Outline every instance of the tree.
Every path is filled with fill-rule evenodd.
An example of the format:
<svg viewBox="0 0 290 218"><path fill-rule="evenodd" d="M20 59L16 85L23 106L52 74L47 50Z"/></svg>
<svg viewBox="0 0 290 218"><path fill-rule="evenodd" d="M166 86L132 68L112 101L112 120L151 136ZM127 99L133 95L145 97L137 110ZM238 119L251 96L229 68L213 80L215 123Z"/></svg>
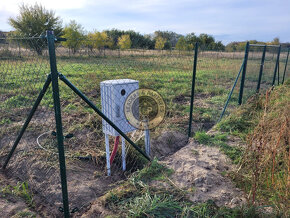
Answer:
<svg viewBox="0 0 290 218"><path fill-rule="evenodd" d="M15 18L9 18L8 22L15 30L14 34L18 37L26 37L39 36L45 33L46 30L54 30L54 34L58 36L62 33L62 23L59 17L55 16L55 12L47 10L42 6L36 3L34 6L31 6L23 4L20 6L19 11L20 14ZM46 39L41 40L21 40L21 44L28 46L36 51L38 55L41 55L43 49L46 44Z"/></svg>
<svg viewBox="0 0 290 218"><path fill-rule="evenodd" d="M199 40L197 36L196 37L195 33L189 33L191 34L187 34L185 37L186 42L188 46L188 49L191 50L194 48L196 42L199 42Z"/></svg>
<svg viewBox="0 0 290 218"><path fill-rule="evenodd" d="M155 31L154 33L154 37L155 41L158 37L161 37L167 40L166 41L166 42L164 46L164 49L170 49L171 47L175 47L178 40L182 35L176 33L171 31L162 31L158 30L160 31Z"/></svg>
<svg viewBox="0 0 290 218"><path fill-rule="evenodd" d="M114 44L113 40L109 37L105 31L101 32L96 31L93 33L88 33L87 37L86 44L91 50L94 48L100 49L105 47L112 48Z"/></svg>
<svg viewBox="0 0 290 218"><path fill-rule="evenodd" d="M66 41L62 42L63 46L67 47L72 50L73 54L75 54L80 47L84 40L84 32L83 27L79 24L76 23L76 21L72 20L64 29L63 31L64 33L63 37L67 39Z"/></svg>
<svg viewBox="0 0 290 218"><path fill-rule="evenodd" d="M200 34L198 38L199 38L199 42L201 47L209 49L214 49L212 48L214 41L215 43L215 39L211 36L207 34L203 33L201 34Z"/></svg>
<svg viewBox="0 0 290 218"><path fill-rule="evenodd" d="M106 30L104 31L113 42L113 47L118 47L118 39L123 35L128 35L130 36L131 44L131 48L142 48L153 49L154 47L154 43L153 39L149 36L147 35L143 35L139 33L132 30L124 31L116 29L111 29L113 30Z"/></svg>
<svg viewBox="0 0 290 218"><path fill-rule="evenodd" d="M224 51L225 49L225 45L220 41L219 41L215 43L215 49L219 51Z"/></svg>
<svg viewBox="0 0 290 218"><path fill-rule="evenodd" d="M132 43L129 35L122 35L122 36L118 38L118 45L122 50L131 48L131 45Z"/></svg>
<svg viewBox="0 0 290 218"><path fill-rule="evenodd" d="M187 44L184 36L181 36L176 44L176 47L175 48L179 50L187 50L188 49L188 45Z"/></svg>
<svg viewBox="0 0 290 218"><path fill-rule="evenodd" d="M270 44L273 45L279 45L280 43L280 39L277 37L275 37Z"/></svg>
<svg viewBox="0 0 290 218"><path fill-rule="evenodd" d="M155 49L162 50L164 47L167 40L159 36L159 37L156 38L155 47Z"/></svg>

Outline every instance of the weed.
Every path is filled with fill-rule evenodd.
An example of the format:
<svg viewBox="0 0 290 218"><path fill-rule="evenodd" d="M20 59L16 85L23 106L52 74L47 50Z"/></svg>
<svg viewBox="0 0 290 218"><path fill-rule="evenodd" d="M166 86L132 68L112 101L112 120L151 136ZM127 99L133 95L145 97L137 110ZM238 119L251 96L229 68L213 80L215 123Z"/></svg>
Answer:
<svg viewBox="0 0 290 218"><path fill-rule="evenodd" d="M244 118L247 124L243 123L243 127L236 130L238 134L242 134L247 140L246 152L241 160L241 165L238 172L232 175L234 180L238 186L248 193L250 202L254 205L261 203L271 205L278 210L278 214L287 217L289 216L289 188L289 116L290 98L289 85L286 84L276 88L273 91L269 90L266 95L262 95L249 102L247 106L244 106L235 113L229 116L234 117ZM228 154L236 159L237 152L222 144L222 149L227 150ZM227 122L228 128L236 127L235 123Z"/></svg>
<svg viewBox="0 0 290 218"><path fill-rule="evenodd" d="M200 144L211 145L212 145L212 141L213 143L212 137L205 132L203 131L200 132L199 130L198 132L196 132L194 137Z"/></svg>
<svg viewBox="0 0 290 218"><path fill-rule="evenodd" d="M181 207L172 197L173 196L163 195L151 195L147 193L145 193L145 194L139 197L134 198L125 205L124 210L128 210L130 218L131 217L174 217L181 212L182 208Z"/></svg>
<svg viewBox="0 0 290 218"><path fill-rule="evenodd" d="M144 182L148 182L154 180L159 180L163 178L165 177L163 176L169 176L173 173L173 169L169 169L159 163L158 163L157 159L154 159L150 164L141 170L136 172L133 176L135 179L140 180Z"/></svg>
<svg viewBox="0 0 290 218"><path fill-rule="evenodd" d="M21 217L30 218L35 218L38 216L34 215L36 214L30 211L24 210L25 211L21 211L17 213L17 214L12 217L13 218L23 218Z"/></svg>
<svg viewBox="0 0 290 218"><path fill-rule="evenodd" d="M246 136L253 128L258 122L258 120L259 116L263 109L262 105L263 103L257 94L248 100L247 104L244 104L233 113L229 115L229 116L225 118L217 124L217 128L222 131L225 132L231 133L231 134L235 133L239 135L244 138L246 137Z"/></svg>
<svg viewBox="0 0 290 218"><path fill-rule="evenodd" d="M197 150L193 149L191 151L193 155L197 156L198 154L199 156L199 152Z"/></svg>
<svg viewBox="0 0 290 218"><path fill-rule="evenodd" d="M28 183L26 182L19 182L14 186L12 186L8 185L2 188L1 192L4 194L11 194L17 196L18 196L24 199L29 206L33 206L33 196L28 187Z"/></svg>

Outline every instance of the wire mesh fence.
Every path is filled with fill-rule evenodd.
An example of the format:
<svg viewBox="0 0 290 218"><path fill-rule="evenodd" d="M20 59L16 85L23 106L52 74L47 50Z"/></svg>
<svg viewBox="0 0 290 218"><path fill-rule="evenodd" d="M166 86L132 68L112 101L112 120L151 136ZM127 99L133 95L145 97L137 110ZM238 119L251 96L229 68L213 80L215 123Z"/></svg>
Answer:
<svg viewBox="0 0 290 218"><path fill-rule="evenodd" d="M148 154L148 139L150 146L150 156L161 158L174 152L186 144L191 95L193 62L194 51L166 50L122 49L94 48L84 45L76 49L66 48L62 42L57 42L55 48L58 71L83 93L137 145ZM107 123L66 84L59 80L65 155L67 164L69 197L71 208L76 206L80 209L86 204L109 189L118 180L142 167L146 163L146 159L122 137L114 130L106 127ZM0 128L0 161L4 161L28 115L50 72L49 58L46 39L42 37L0 40ZM47 204L61 206L61 190L58 170L57 141L55 122L54 105L51 86L49 87L24 134L9 166L10 173L29 183L36 191L46 197ZM192 128L192 132L210 129L217 121L228 97L228 93L243 62L244 52L234 52L214 51L203 48L198 51L197 67ZM136 89L155 90L161 98L154 94L153 102L139 97L134 109L140 109L142 105L149 111L135 113L135 119L150 121L150 115L156 116L160 102L164 101L166 108L162 122L149 132L137 126L130 127L128 117L124 116L125 102ZM263 46L250 50L246 75L244 100L256 92L263 51ZM267 47L261 83L261 91L271 86L277 55L277 47ZM279 80L285 67L286 77L290 73L286 64L287 51L281 50ZM239 83L235 89L228 109L233 109L238 103ZM106 177L109 165L111 177Z"/></svg>
<svg viewBox="0 0 290 218"><path fill-rule="evenodd" d="M100 83L106 80L119 79L124 79L138 80L140 88L144 88L157 90L164 99L167 108L165 120L155 129L150 134L152 138L156 137L160 132L171 129L185 130L187 123L185 116L187 104L180 104L180 101L187 102L190 95L192 55L161 51L128 50L106 50L93 55L81 49L72 54L59 43L56 48L58 71L68 78L77 87L101 109L101 100ZM68 184L70 203L72 208L76 205L80 208L84 202L88 202L98 195L109 189L109 185L123 178L123 163L121 145L117 151L111 166L111 177L107 178L106 162L105 137L102 126L102 119L75 94L68 86L61 82L59 84L62 114L65 154L67 162ZM50 71L47 43L39 44L43 38L34 38L32 39L10 39L1 44L1 84L0 88L1 92L0 120L1 130L1 162L4 162L40 91ZM47 203L51 205L61 206L61 188L57 170L58 158L57 141L53 105L52 90L49 88L24 134L9 166L10 173L29 183L35 191L46 197ZM132 172L142 167L146 162L139 153L126 142L125 146L126 158L126 172ZM131 139L144 150L145 131L137 130L128 134ZM154 143L152 143L152 156L161 156L165 153L159 148L154 149ZM110 152L114 147L114 137L109 135ZM116 115L116 108L111 108ZM123 96L113 96L117 99ZM33 48L32 44L38 45Z"/></svg>
<svg viewBox="0 0 290 218"><path fill-rule="evenodd" d="M81 89L82 92L101 109L101 99L100 84L102 81L122 79L131 79L139 82L139 88L156 90L163 98L166 104L166 114L165 119L158 127L151 131L151 137L155 137L165 130L173 130L186 131L188 122L187 120L190 95L193 57L192 51L182 54L175 51L149 51L134 49L136 50L125 50L95 49L89 50L85 47L80 49L72 55L68 49L59 44L56 49L58 60L59 71L70 79L71 82ZM61 101L65 101L63 111L71 114L80 112L76 109L85 110L85 108L76 96L67 94L70 90L66 87L61 87L62 93ZM101 145L101 150L105 149L103 144L105 137L102 130L102 124L101 119L93 121L98 123L91 125L91 131L96 133L89 136L94 144ZM140 146L144 146L144 131L137 130L130 134ZM120 96L113 96L117 99L126 99L127 95L122 96L119 92ZM116 164L121 162L117 157L114 161ZM116 108L112 108L112 112L118 113ZM134 162L139 159L131 157ZM69 124L71 130L74 126ZM114 145L113 140L109 144ZM91 149L97 149L94 145ZM88 131L83 127L85 129L78 131ZM132 90L127 90L128 93Z"/></svg>
<svg viewBox="0 0 290 218"><path fill-rule="evenodd" d="M212 50L205 48L200 48L198 52L198 58L196 80L196 85L194 99L193 122L193 127L192 132L207 130L209 130L218 120L222 111L233 83L243 61L244 56L244 52L237 51L235 52L228 52ZM228 108L228 113L237 106L238 92L239 88L236 88Z"/></svg>

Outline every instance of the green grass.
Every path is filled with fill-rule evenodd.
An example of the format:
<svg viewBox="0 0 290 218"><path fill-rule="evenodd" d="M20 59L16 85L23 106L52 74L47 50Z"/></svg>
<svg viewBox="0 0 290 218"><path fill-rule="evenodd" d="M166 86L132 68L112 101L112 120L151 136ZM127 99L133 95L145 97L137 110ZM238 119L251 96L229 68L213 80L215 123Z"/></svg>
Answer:
<svg viewBox="0 0 290 218"><path fill-rule="evenodd" d="M127 78L139 80L141 88L150 88L159 92L166 102L167 112L165 121L157 128L152 130L151 137L157 137L161 131L174 129L185 133L187 129L192 75L193 55L182 56L171 56L159 54L145 55L130 55L118 57L109 56L99 57L85 55L81 56L64 56L60 47L57 56L58 71L63 74L84 93L100 108L100 82L104 80ZM105 197L105 204L108 208L112 208L117 214L128 215L138 217L150 215L163 217L175 215L179 217L233 217L237 216L246 217L252 210L244 214L244 210L219 208L211 202L195 205L186 199L183 191L174 189L168 190L156 190L148 184L153 181L166 182L173 171L162 166L155 160L149 165L143 168L146 162L135 151L130 150L127 155L128 161L128 170L136 171L129 180L115 190L110 191ZM31 108L50 70L47 57L34 56L13 57L9 51L4 51L5 58L0 58L0 137L15 135L19 130L27 115L27 111ZM219 117L227 96L242 62L242 58L231 58L221 53L219 57L204 55L200 53L198 60L193 121L199 123L214 123ZM95 158L104 164L104 139L101 127L101 119L60 81L60 93L63 116L64 132L77 135L66 143L66 150L73 154L93 154ZM219 125L220 130L245 137L256 122L256 115L247 112L260 111L258 104L239 113L225 118ZM195 138L201 143L210 146L217 146L236 163L240 160L242 151L238 148L228 146L226 142L227 134L222 134L211 137L202 132L197 132ZM260 61L258 59L248 62L244 100L255 90ZM33 138L48 130L54 130L54 121L41 115L26 130ZM33 197L28 191L27 184L18 184L17 187L9 187L11 193L23 196L29 202ZM50 87L42 102L41 107L42 113L46 114L53 109L52 91ZM270 59L265 66L265 73L264 82L269 81L269 76L274 70L269 68L276 63ZM238 84L231 101L227 113L237 106ZM144 146L143 141L139 141L138 146ZM196 152L192 151L193 155L198 155Z"/></svg>
<svg viewBox="0 0 290 218"><path fill-rule="evenodd" d="M289 81L286 81L284 85L276 87L266 94L253 97L249 101L226 118L217 127L232 134L239 135L242 139L246 139L245 152L240 164L238 172L233 172L232 177L238 187L248 193L249 201L254 205L269 205L277 213L277 217L289 217L289 194L287 190L289 189L289 172L289 126L287 126L289 117L289 107L290 103ZM229 155L236 157L235 151L230 151ZM213 139L208 139L206 143L212 143ZM221 148L227 150L227 146ZM203 140L206 136L200 137Z"/></svg>
<svg viewBox="0 0 290 218"><path fill-rule="evenodd" d="M145 194L139 197L134 198L127 203L124 207L125 210L128 210L128 213L129 217L154 217L158 218L165 217L173 217L180 213L182 210L181 206L170 196L166 195L151 195L147 193L145 193Z"/></svg>
<svg viewBox="0 0 290 218"><path fill-rule="evenodd" d="M2 187L2 189L0 191L1 194L5 196L7 194L11 194L17 196L18 196L24 199L26 203L30 206L33 206L33 196L30 190L29 189L27 182L19 182L14 186L9 185Z"/></svg>
<svg viewBox="0 0 290 218"><path fill-rule="evenodd" d="M151 131L151 136L154 138L164 131L171 130L187 133L189 112L189 106L191 91L192 69L193 64L192 55L166 55L162 54L142 55L128 55L99 57L86 55L80 56L64 56L61 49L57 51L58 71L63 74L90 99L101 109L100 94L100 82L104 80L127 78L138 80L141 88L149 88L158 91L165 100L167 113L164 121L158 127ZM8 134L15 134L26 117L29 110L32 106L50 70L47 57L27 57L23 54L21 58L0 59L1 70L0 79L0 136L4 137ZM226 57L221 52L220 57L200 55L198 61L193 116L193 122L205 124L201 126L206 129L213 125L219 117L224 104L235 77L241 65L242 59ZM104 139L101 127L101 119L72 92L64 83L60 81L60 94L63 117L64 131L70 133L77 133L70 141L71 146L66 149L72 153L80 153L84 150L94 154L98 160L103 160ZM32 135L39 135L47 130L54 130L52 118L43 117L43 122L34 122L28 130ZM53 101L51 88L49 88L40 105L44 114L53 110ZM236 88L228 109L227 113L237 106L237 95L238 91ZM240 127L234 127L225 123L220 126L229 132L233 132ZM255 68L252 62L248 65L249 76L255 75L251 71ZM142 161L140 165L132 164L132 172L144 165ZM237 120L233 119L238 125L243 125L244 116ZM136 154L131 152L128 157L136 158ZM17 127L14 118L17 110ZM139 145L143 147L144 143ZM249 91L248 87L245 92Z"/></svg>
<svg viewBox="0 0 290 218"><path fill-rule="evenodd" d="M13 218L35 218L37 217L35 213L30 211L24 210L17 213L17 214L12 217Z"/></svg>
<svg viewBox="0 0 290 218"><path fill-rule="evenodd" d="M166 119L157 128L151 131L152 137L157 137L161 131L174 130L183 132L187 131L189 111L189 104L191 91L192 69L192 56L174 56L158 55L144 56L98 57L80 56L70 57L62 56L58 53L57 62L59 72L63 74L76 86L83 92L100 108L100 82L104 80L126 78L139 80L141 88L150 88L159 92L164 99L167 107ZM9 133L15 134L26 117L29 110L32 106L50 70L48 60L45 56L41 57L24 57L19 59L0 60L1 68L4 73L0 74L0 122L1 129L0 134L3 137ZM193 115L194 122L200 122L213 123L219 116L222 100L203 105L198 103L199 101L206 102L215 97L225 96L234 78L241 61L236 59L216 59L214 64L208 57L200 57L196 83L196 96ZM73 153L80 153L82 149L91 151L102 159L104 155L99 153L104 150L104 138L102 132L100 118L77 97L63 82L59 81L64 131L78 135L69 141L72 146L68 148ZM31 134L38 135L46 131L55 129L51 126L54 121L44 116L42 122L38 120L30 125ZM40 105L43 114L53 111L53 101L51 88L49 88ZM17 129L13 120L15 116L17 110ZM74 145L80 145L81 150L73 150ZM81 135L87 135L91 133L88 138ZM134 153L131 157L137 157Z"/></svg>
<svg viewBox="0 0 290 218"><path fill-rule="evenodd" d="M140 171L138 171L131 176L128 180L102 197L102 201L105 207L108 209L118 217L180 217L184 218L191 217L202 217L206 218L215 217L260 217L262 213L257 211L255 207L233 208L219 207L211 200L206 201L208 202L195 204L187 198L186 191L179 189L172 185L167 178L171 173L168 174L169 170L155 161L155 163L146 167ZM152 181L160 180L160 177L156 177L157 174L164 175L162 181L168 184L170 188L162 188L162 186L158 186L158 187L150 185Z"/></svg>
<svg viewBox="0 0 290 218"><path fill-rule="evenodd" d="M214 135L210 135L203 131L199 132L196 132L195 136L194 137L199 143L210 146L215 146L219 147L221 151L227 155L233 162L233 163L238 164L240 161L242 157L243 153L243 149L239 147L235 146L230 146L226 143L227 139L227 133L222 133Z"/></svg>
<svg viewBox="0 0 290 218"><path fill-rule="evenodd" d="M134 179L139 180L143 182L148 182L154 180L161 180L165 177L167 177L171 175L174 171L165 167L159 163L158 163L157 159L154 159L148 166L139 171L137 171L133 177Z"/></svg>

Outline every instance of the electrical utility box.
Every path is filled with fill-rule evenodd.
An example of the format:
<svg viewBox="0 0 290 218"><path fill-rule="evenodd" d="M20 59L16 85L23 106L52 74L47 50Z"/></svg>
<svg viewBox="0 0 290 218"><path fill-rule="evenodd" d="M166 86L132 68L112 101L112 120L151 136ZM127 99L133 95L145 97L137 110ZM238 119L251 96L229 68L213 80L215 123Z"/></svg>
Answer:
<svg viewBox="0 0 290 218"><path fill-rule="evenodd" d="M136 128L129 124L125 116L124 109L124 105L127 98L131 93L139 88L139 81L134 80L130 79L120 79L116 80L107 80L100 83L101 95L102 112L121 130L125 133L130 132L136 129ZM121 135L117 131L104 120L102 121L103 127L103 131L104 133L112 136L116 136Z"/></svg>

